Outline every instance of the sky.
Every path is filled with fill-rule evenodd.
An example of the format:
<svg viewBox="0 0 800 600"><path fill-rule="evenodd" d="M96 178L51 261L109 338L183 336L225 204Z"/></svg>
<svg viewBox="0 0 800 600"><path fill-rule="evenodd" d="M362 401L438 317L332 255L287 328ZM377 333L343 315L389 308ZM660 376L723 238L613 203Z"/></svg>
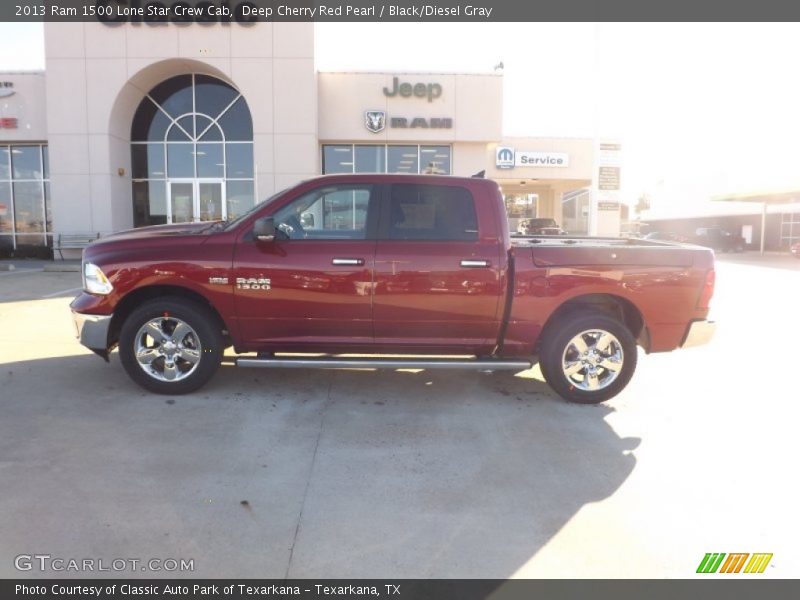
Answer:
<svg viewBox="0 0 800 600"><path fill-rule="evenodd" d="M491 72L500 61L504 64L504 131L506 135L604 138L623 143L622 198L630 203L647 193L658 215L716 211L716 205L707 201L713 195L800 187L800 79L796 74L800 24L724 24L460 23L324 23L316 25L316 58L318 70L399 70L437 72ZM0 24L0 70L27 70L45 67L41 24L4 24Z"/></svg>

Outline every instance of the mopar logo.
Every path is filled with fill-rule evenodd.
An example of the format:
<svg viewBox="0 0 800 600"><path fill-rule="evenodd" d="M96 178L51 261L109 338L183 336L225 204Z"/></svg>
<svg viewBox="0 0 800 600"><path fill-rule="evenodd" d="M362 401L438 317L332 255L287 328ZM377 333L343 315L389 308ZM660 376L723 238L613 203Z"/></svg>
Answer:
<svg viewBox="0 0 800 600"><path fill-rule="evenodd" d="M514 167L515 159L515 152L513 148L499 146L496 150L496 167L499 169L510 169Z"/></svg>

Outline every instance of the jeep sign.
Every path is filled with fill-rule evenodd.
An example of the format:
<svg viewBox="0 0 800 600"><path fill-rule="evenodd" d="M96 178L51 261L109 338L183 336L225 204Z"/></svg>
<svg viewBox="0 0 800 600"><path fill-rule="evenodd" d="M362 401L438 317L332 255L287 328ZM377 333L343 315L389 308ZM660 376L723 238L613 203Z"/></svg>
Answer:
<svg viewBox="0 0 800 600"><path fill-rule="evenodd" d="M383 92L386 97L393 97L398 96L405 97L409 97L413 96L421 98L427 98L428 102L431 102L442 95L442 86L437 83L418 83L414 84L407 82L400 82L398 77L393 77L393 86L391 90L387 87L383 87Z"/></svg>

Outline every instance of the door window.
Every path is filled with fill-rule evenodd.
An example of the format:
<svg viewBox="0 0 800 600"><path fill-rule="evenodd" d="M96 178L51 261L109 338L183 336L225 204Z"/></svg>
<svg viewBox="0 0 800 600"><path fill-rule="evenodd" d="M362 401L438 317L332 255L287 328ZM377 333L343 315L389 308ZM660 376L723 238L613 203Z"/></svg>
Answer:
<svg viewBox="0 0 800 600"><path fill-rule="evenodd" d="M328 186L314 190L298 198L278 211L274 217L276 229L287 239L350 240L366 239L367 217L374 188L370 186Z"/></svg>
<svg viewBox="0 0 800 600"><path fill-rule="evenodd" d="M478 239L477 219L473 196L466 188L454 186L405 184L392 185L391 191L388 230L388 239L397 240L434 240L469 241Z"/></svg>

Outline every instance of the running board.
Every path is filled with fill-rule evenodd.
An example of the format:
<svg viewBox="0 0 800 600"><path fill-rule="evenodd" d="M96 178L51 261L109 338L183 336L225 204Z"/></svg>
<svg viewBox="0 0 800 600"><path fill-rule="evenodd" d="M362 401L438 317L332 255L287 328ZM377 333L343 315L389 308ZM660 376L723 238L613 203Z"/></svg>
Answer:
<svg viewBox="0 0 800 600"><path fill-rule="evenodd" d="M242 367L283 368L362 369L463 369L486 370L525 370L531 368L533 362L525 360L482 359L407 359L385 358L334 358L326 357L282 358L236 358L236 365Z"/></svg>

